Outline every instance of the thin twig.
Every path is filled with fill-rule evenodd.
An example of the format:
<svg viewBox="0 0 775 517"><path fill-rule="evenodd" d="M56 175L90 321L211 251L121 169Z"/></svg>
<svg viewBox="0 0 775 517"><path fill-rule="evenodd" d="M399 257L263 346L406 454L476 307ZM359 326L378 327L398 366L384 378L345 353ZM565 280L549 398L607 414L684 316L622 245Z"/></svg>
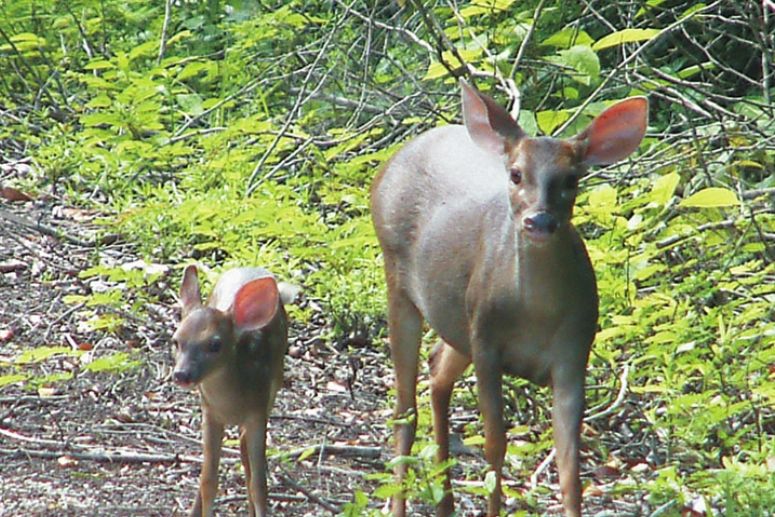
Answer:
<svg viewBox="0 0 775 517"><path fill-rule="evenodd" d="M605 417L617 410L624 400L628 389L628 379L630 368L630 364L628 363L624 365L622 373L620 376L620 388L614 401L605 409L597 413L585 417L583 421L588 422Z"/></svg>
<svg viewBox="0 0 775 517"><path fill-rule="evenodd" d="M157 64L161 64L163 58L166 51L167 39L167 35L169 24L170 18L171 18L172 0L165 0L165 11L163 23L161 31L159 47L159 52L157 60Z"/></svg>
<svg viewBox="0 0 775 517"><path fill-rule="evenodd" d="M548 467L554 459L556 455L556 449L552 448L550 452L538 466L531 476L530 479L530 484L532 489L537 488L538 484L538 479L542 474Z"/></svg>
<svg viewBox="0 0 775 517"><path fill-rule="evenodd" d="M303 80L300 94L297 96L293 106L286 117L286 119L280 131L264 153L249 177L247 183L246 195L251 195L260 185L264 181L269 178L267 176L257 179L260 172L264 165L275 149L295 118L297 113L301 106L306 100L303 95L312 75L316 70L316 66L323 57L334 36L337 32L345 17L343 16L330 31L321 48L315 57L314 61L310 64ZM323 85L323 81L320 81L309 95L307 95L307 99L312 98Z"/></svg>

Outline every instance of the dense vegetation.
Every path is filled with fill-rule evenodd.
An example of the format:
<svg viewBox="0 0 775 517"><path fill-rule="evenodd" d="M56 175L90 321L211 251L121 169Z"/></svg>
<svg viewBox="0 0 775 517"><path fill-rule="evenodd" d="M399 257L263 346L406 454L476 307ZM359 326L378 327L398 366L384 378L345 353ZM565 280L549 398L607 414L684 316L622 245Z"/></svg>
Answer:
<svg viewBox="0 0 775 517"><path fill-rule="evenodd" d="M632 472L631 482L605 487L612 497L641 493L668 516L699 505L729 515L764 515L775 506L775 247L774 13L765 2L593 1L576 4L554 0L397 1L200 1L86 0L68 1L0 0L0 151L5 162L31 157L32 173L13 186L102 211L105 231L135 245L148 262L182 265L194 259L216 270L234 264L260 264L303 286L314 304L293 314L298 321L320 316L313 307L320 306L335 344L359 335L382 347L385 303L380 256L368 214L368 187L378 167L408 138L430 127L459 119L457 77L465 77L503 102L518 103L520 124L530 133L573 135L611 101L633 95L649 95L652 124L641 152L625 163L595 171L585 182L574 220L585 236L597 273L601 299L601 327L590 364L586 442L594 463ZM518 415L531 414L530 426L518 426L507 456L507 470L527 478L551 447L547 393L514 379L509 404ZM134 274L104 262L96 252L94 267L82 275L104 275L121 285L90 300L94 326L112 332L133 322L120 316L127 310L142 317L144 302L158 295L156 274ZM0 384L19 381L23 367L0 363ZM430 479L414 495L427 499L439 496L432 472L417 470ZM614 430L630 444L612 456L606 434ZM357 494L349 514L365 511L369 497ZM465 436L469 444L479 443L481 429L473 423ZM420 433L428 444L428 414L422 414ZM473 396L461 390L458 403L474 405ZM530 505L530 493L508 493Z"/></svg>

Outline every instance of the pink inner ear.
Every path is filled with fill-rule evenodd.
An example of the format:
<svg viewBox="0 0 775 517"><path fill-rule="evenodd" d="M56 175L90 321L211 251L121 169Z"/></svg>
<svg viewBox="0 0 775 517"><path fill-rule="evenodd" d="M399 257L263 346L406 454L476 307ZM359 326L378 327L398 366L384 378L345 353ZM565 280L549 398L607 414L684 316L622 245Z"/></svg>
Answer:
<svg viewBox="0 0 775 517"><path fill-rule="evenodd" d="M270 277L264 277L252 281L244 285L236 294L233 306L233 318L238 329L249 330L263 327L269 324L277 312L279 300L279 292L275 280Z"/></svg>
<svg viewBox="0 0 775 517"><path fill-rule="evenodd" d="M585 139L587 143L584 162L589 165L614 163L625 158L635 151L644 137L648 122L648 101L643 97L636 97L622 101L611 107L598 116L584 132L579 135L580 139Z"/></svg>

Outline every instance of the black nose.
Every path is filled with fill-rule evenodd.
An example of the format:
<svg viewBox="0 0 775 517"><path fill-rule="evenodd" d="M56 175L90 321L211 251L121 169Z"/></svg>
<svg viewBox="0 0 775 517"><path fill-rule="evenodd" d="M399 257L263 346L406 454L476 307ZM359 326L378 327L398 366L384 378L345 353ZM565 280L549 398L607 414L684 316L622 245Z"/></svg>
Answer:
<svg viewBox="0 0 775 517"><path fill-rule="evenodd" d="M192 382L193 378L191 372L182 370L177 370L173 372L173 379L178 383L184 384L188 384Z"/></svg>
<svg viewBox="0 0 775 517"><path fill-rule="evenodd" d="M547 212L541 212L523 219L523 225L526 231L533 233L544 233L551 234L557 229L558 225L557 219L554 216Z"/></svg>

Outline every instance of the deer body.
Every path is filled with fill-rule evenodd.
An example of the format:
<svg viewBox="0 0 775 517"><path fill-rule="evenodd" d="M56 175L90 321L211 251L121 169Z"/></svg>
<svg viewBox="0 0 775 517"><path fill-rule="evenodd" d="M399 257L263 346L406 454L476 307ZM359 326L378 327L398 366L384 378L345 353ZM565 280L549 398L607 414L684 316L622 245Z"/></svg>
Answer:
<svg viewBox="0 0 775 517"><path fill-rule="evenodd" d="M551 361L566 343L555 338L559 328L584 322L581 340L591 341L595 328L597 302L594 274L581 239L572 226L566 227L567 237L559 237L546 247L534 248L520 240L507 193L507 176L503 174L503 163L479 148L468 137L464 126L448 126L430 131L408 145L386 168L391 174L385 174L377 181L375 219L380 225L382 214L389 214L379 234L387 259L396 264L393 281L405 290L408 298L448 345L468 357L472 352L472 318L494 323L483 331L492 332L490 350L501 354L505 373L515 374L546 385ZM412 239L409 246L404 236L409 228ZM413 227L419 219L424 224Z"/></svg>
<svg viewBox="0 0 775 517"><path fill-rule="evenodd" d="M578 458L580 424L584 406L584 378L588 354L596 331L598 304L594 273L582 240L570 222L577 184L586 164L614 162L634 150L645 132L645 99L631 100L625 110L601 115L602 122L571 141L527 137L505 111L488 98L463 84L464 127L455 125L434 129L412 140L389 161L373 183L371 197L373 219L384 257L388 291L390 347L395 366L398 401L395 413L397 418L415 410L417 364L423 319L442 338L431 354L431 394L439 461L448 458L448 407L454 382L470 363L474 364L485 433L485 455L496 475L496 488L488 501L488 515L497 515L500 507L500 481L505 445L501 375L514 374L540 384L550 384L554 392L553 419L563 502L567 516L580 515L581 500ZM414 422L395 425L397 454L409 455L414 437ZM450 479L446 479L447 494L436 512L449 516L453 510ZM393 514L405 515L405 502L398 495L393 502ZM399 479L406 473L403 463L396 468ZM632 130L620 127L635 120Z"/></svg>
<svg viewBox="0 0 775 517"><path fill-rule="evenodd" d="M277 284L269 272L261 268L240 268L229 270L219 278L206 304L202 305L196 268L190 265L186 270L181 288L183 318L174 336L177 346L177 358L173 378L183 387L198 387L201 398L204 459L197 498L191 511L192 516L212 515L212 507L217 487L218 468L225 425L240 425L240 447L247 483L251 517L268 515L266 477L266 433L268 418L276 394L282 384L284 356L287 349L287 320L283 305L295 294L292 287Z"/></svg>

